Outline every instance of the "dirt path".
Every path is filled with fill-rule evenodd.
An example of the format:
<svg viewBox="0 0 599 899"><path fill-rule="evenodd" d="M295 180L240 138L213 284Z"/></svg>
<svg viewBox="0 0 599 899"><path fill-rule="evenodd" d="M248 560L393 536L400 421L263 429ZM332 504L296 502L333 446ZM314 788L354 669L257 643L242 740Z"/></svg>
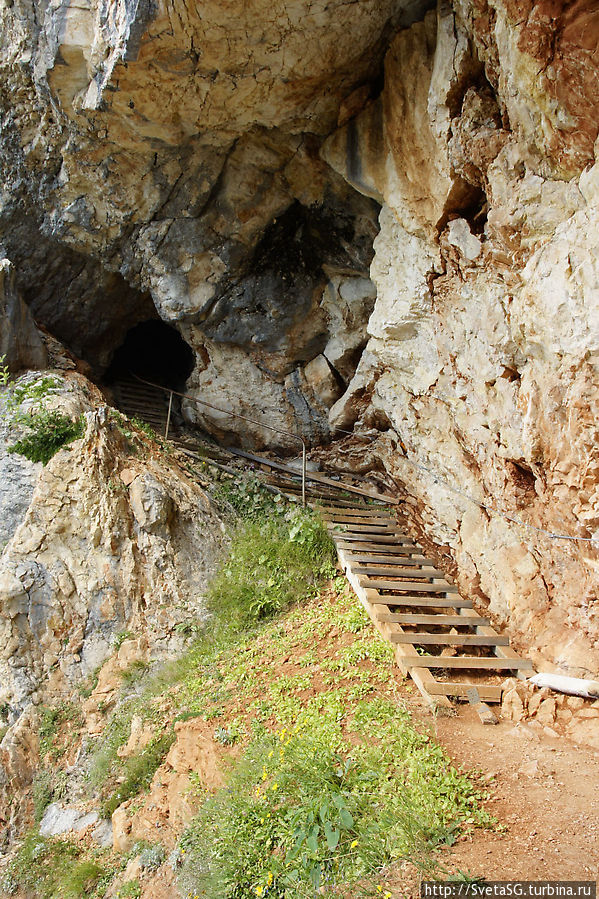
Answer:
<svg viewBox="0 0 599 899"><path fill-rule="evenodd" d="M457 718L441 718L436 723L437 737L459 767L483 770L489 779L489 789L492 796L487 808L508 830L504 833L479 832L458 842L442 859L452 867L493 880L525 879L598 880L599 872L599 751L575 745L568 741L540 736L528 726L501 721L497 726L483 726L473 711L465 707Z"/></svg>

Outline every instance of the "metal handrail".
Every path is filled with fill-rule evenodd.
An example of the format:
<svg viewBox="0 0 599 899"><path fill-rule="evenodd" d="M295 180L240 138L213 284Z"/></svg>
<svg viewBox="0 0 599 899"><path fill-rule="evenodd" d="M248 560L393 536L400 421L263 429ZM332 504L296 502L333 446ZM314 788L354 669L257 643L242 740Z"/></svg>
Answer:
<svg viewBox="0 0 599 899"><path fill-rule="evenodd" d="M169 394L169 401L166 426L164 439L168 439L172 408L173 395L187 399L216 411L257 425L271 431L289 437L302 445L302 506L306 506L307 459L307 452L305 440L297 435L265 424L257 420L244 415L223 409L208 402L184 393L179 392L147 380L131 372L135 379Z"/></svg>

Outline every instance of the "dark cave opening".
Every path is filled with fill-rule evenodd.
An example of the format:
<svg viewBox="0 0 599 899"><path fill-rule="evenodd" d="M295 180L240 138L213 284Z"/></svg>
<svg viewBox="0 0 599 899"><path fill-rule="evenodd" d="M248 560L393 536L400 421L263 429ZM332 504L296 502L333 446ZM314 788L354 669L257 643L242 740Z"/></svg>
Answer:
<svg viewBox="0 0 599 899"><path fill-rule="evenodd" d="M161 320L153 319L139 323L128 331L122 344L115 352L104 377L106 383L111 384L132 374L161 385L176 390L183 391L187 380L193 370L195 362L194 352L175 328Z"/></svg>

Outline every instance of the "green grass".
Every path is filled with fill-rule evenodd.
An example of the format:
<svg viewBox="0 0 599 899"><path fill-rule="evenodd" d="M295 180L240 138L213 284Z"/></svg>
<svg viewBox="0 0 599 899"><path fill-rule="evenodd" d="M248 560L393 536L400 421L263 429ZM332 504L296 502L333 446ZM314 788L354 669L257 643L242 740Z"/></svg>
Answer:
<svg viewBox="0 0 599 899"><path fill-rule="evenodd" d="M386 895L385 870L406 858L426 873L438 872L437 848L451 844L463 829L494 824L480 805L485 796L469 778L457 772L431 736L416 729L398 697L392 650L369 625L368 617L343 579L334 578L334 590L323 589L333 571L334 551L324 528L315 516L298 508L284 515L273 503L268 516L247 515L232 537L231 551L210 589L209 601L216 617L182 657L147 675L140 693L119 705L104 734L90 773L90 782L102 791L104 815L147 787L173 740L173 722L202 716L230 764L227 786L207 798L199 772L190 778L190 791L202 805L180 842L182 866L178 888L186 895L225 899L312 899L316 893L334 897ZM123 761L116 751L127 741L134 713L155 729L156 737L139 755Z"/></svg>
<svg viewBox="0 0 599 899"><path fill-rule="evenodd" d="M245 899L262 895L280 899L310 899L323 887L327 896L347 896L347 889L360 890L350 895L375 895L384 882L383 867L405 858L429 873L436 868L434 848L452 843L462 825L488 825L492 819L478 807L481 796L466 777L456 772L438 745L412 727L407 713L388 700L361 700L353 707L342 695L326 694L300 711L293 726L281 727L275 734L258 727L225 788L207 801L181 841L185 856L182 888L197 896Z"/></svg>
<svg viewBox="0 0 599 899"><path fill-rule="evenodd" d="M43 838L34 831L30 831L26 836L21 846L0 882L0 888L4 895L11 895L20 890L37 899L82 899L86 897L97 899L104 895L108 880L112 878L112 873L101 864L103 852L96 850L93 857L85 857L83 848L65 840L52 840Z"/></svg>
<svg viewBox="0 0 599 899"><path fill-rule="evenodd" d="M123 767L124 779L105 800L102 805L102 816L108 819L119 805L149 786L156 771L162 762L175 739L174 731L170 729L165 733L158 735L138 754L127 759Z"/></svg>
<svg viewBox="0 0 599 899"><path fill-rule="evenodd" d="M298 509L285 515L273 515L263 520L250 519L243 522L234 533L228 558L211 585L207 597L209 607L220 619L236 631L289 607L292 603L314 595L325 579L333 574L335 558L334 546L318 516L308 511Z"/></svg>

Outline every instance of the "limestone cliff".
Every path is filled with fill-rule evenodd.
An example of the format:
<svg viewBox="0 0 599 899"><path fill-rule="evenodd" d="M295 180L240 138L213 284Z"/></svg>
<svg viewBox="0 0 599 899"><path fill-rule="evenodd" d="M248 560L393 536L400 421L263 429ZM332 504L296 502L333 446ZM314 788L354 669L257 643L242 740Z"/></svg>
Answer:
<svg viewBox="0 0 599 899"><path fill-rule="evenodd" d="M0 9L2 97L0 235L33 315L102 374L130 326L158 315L176 326L195 353L188 391L319 443L338 436L336 427L369 435L371 449L412 503L416 524L468 592L477 595L539 665L574 673L597 672L599 559L593 538L599 526L596 416L599 282L597 235L599 171L594 158L598 128L599 14L592 1L512 0L393 0L182 3L178 0L54 3L14 0ZM263 447L277 439L262 426L236 428L189 405L183 412L220 436Z"/></svg>

